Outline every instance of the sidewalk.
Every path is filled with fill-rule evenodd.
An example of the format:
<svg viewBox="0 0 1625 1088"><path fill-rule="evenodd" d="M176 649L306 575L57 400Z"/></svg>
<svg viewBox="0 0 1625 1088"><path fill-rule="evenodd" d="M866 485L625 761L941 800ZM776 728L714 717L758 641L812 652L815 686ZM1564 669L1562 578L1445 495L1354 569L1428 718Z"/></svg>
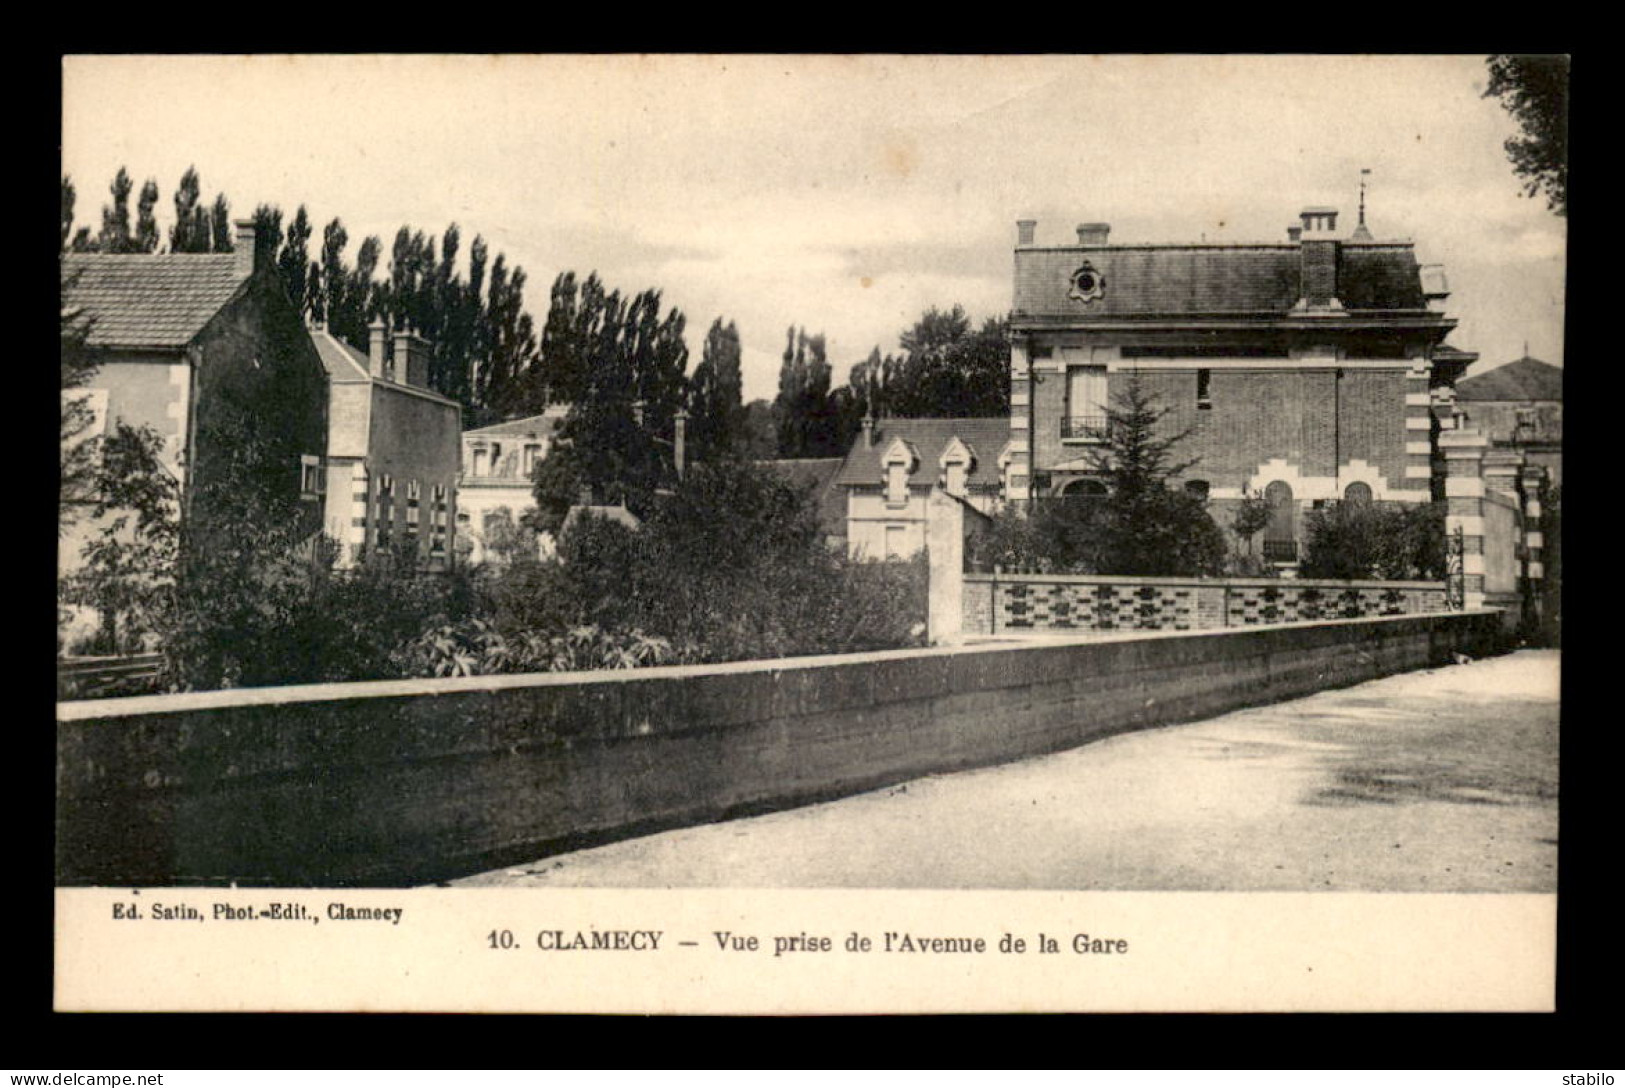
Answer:
<svg viewBox="0 0 1625 1088"><path fill-rule="evenodd" d="M1556 892L1558 749L1558 651L1523 651L1474 663L1412 673L1196 723L1122 735L1051 756L971 772L927 778L865 795L756 818L672 831L465 878L460 886L715 886L1290 891Z"/></svg>

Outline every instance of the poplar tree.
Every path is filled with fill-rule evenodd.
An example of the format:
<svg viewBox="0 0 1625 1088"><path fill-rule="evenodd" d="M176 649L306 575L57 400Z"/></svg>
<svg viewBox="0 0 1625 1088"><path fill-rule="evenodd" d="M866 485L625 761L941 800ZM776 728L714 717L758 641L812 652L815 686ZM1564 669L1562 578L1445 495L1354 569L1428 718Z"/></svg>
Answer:
<svg viewBox="0 0 1625 1088"><path fill-rule="evenodd" d="M725 327L720 317L715 319L706 336L700 361L689 385L688 405L691 418L688 430L693 459L699 461L719 460L737 451L742 443L744 425L742 396L741 345L737 326L731 320Z"/></svg>
<svg viewBox="0 0 1625 1088"><path fill-rule="evenodd" d="M76 199L76 191L70 176L62 176L61 181L61 250L66 251L73 231Z"/></svg>
<svg viewBox="0 0 1625 1088"><path fill-rule="evenodd" d="M195 167L189 167L184 173L174 195L175 221L170 233L170 251L174 253L204 253L210 251L210 232L207 211L200 206L200 181Z"/></svg>
<svg viewBox="0 0 1625 1088"><path fill-rule="evenodd" d="M156 219L155 208L160 196L157 182L153 179L149 179L143 184L138 200L137 220L133 242L133 252L150 253L155 252L161 239L161 234Z"/></svg>
<svg viewBox="0 0 1625 1088"><path fill-rule="evenodd" d="M121 166L110 186L112 202L104 207L102 213L102 227L96 244L101 252L115 254L131 252L134 246L131 230L129 199L133 186L126 170Z"/></svg>

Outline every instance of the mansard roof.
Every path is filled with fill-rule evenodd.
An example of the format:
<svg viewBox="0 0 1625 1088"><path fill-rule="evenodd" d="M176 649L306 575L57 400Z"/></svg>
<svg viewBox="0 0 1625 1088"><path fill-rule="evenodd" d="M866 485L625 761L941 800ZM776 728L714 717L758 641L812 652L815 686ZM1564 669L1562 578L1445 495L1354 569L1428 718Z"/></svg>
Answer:
<svg viewBox="0 0 1625 1088"><path fill-rule="evenodd" d="M1560 368L1526 355L1510 363L1460 381L1456 385L1457 400L1485 402L1489 401L1516 402L1537 401L1562 401L1562 372Z"/></svg>
<svg viewBox="0 0 1625 1088"><path fill-rule="evenodd" d="M1304 295L1302 283L1303 255L1299 243L1261 244L1079 245L1016 248L1014 319L1069 319L1085 323L1103 318L1136 318L1162 316L1287 315ZM1348 311L1426 311L1427 305L1412 242L1341 242L1338 248L1336 296ZM1091 302L1071 299L1071 277L1086 262L1093 266L1105 283L1102 295Z"/></svg>

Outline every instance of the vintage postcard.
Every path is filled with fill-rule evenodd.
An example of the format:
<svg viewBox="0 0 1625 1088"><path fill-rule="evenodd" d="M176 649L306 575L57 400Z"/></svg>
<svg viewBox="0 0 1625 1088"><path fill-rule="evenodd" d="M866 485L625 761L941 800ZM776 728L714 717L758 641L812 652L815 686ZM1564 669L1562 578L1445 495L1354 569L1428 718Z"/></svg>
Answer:
<svg viewBox="0 0 1625 1088"><path fill-rule="evenodd" d="M1568 58L1551 56L718 55L65 56L63 63L55 1006L60 1011L413 1011L770 1014L1077 1011L1547 1011L1555 1008Z"/></svg>

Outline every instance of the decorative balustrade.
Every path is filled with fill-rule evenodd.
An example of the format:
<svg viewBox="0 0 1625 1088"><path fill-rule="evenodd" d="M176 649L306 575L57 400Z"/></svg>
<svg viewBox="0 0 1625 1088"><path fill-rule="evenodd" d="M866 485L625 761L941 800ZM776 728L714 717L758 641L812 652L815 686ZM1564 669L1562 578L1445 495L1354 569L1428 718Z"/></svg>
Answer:
<svg viewBox="0 0 1625 1088"><path fill-rule="evenodd" d="M984 634L1132 630L1193 630L1339 619L1407 615L1445 611L1451 607L1445 582L1360 582L1299 579L1253 579L1141 578L1040 574L1001 574L965 574L964 625L966 632Z"/></svg>

